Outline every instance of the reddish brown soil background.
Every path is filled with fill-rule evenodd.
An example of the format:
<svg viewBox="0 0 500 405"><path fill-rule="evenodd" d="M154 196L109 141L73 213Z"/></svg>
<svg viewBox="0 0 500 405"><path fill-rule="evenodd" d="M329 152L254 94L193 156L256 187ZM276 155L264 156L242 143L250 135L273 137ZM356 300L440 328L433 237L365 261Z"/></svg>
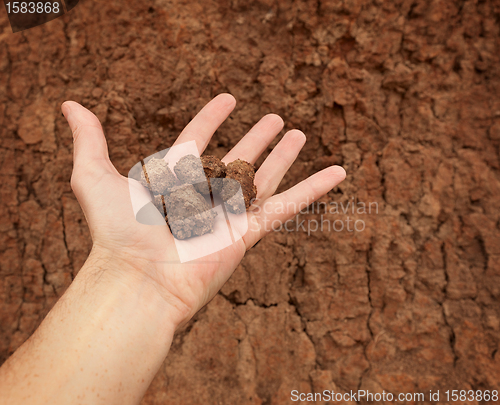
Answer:
<svg viewBox="0 0 500 405"><path fill-rule="evenodd" d="M424 0L199 1L167 0L132 2L87 0L61 19L21 33L11 34L4 10L0 15L0 159L2 163L0 197L0 358L2 362L30 335L79 270L91 246L87 226L69 184L72 162L72 138L58 107L64 100L73 99L92 109L103 122L114 164L123 175L141 158L169 146L186 123L216 93L231 92L239 102L235 112L216 135L208 151L221 157L264 113L277 112L285 119L287 128L298 127L307 134L308 143L282 185L282 189L331 164L342 164L348 170L347 180L321 201L378 202L378 214L326 214L328 220L364 219L367 228L362 232L275 232L249 252L221 293L177 336L169 356L146 395L143 404L289 404L292 388L305 392L329 389L427 393L429 389L500 389L500 240L499 217L500 196L499 157L500 133L500 1ZM309 213L301 219L320 219L320 215Z"/></svg>

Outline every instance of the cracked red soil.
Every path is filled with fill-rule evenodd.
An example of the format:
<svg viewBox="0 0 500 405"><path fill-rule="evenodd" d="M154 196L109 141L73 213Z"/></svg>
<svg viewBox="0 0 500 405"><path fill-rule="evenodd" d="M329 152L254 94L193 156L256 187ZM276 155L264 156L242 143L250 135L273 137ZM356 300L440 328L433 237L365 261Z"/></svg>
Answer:
<svg viewBox="0 0 500 405"><path fill-rule="evenodd" d="M500 2L496 0L398 0L389 2L360 0L276 1L199 1L165 0L130 2L87 0L61 19L12 35L3 10L0 14L0 159L2 166L0 196L0 360L4 360L30 335L79 270L91 246L84 217L70 189L72 139L59 108L64 100L73 99L93 110L103 122L113 163L123 175L140 159L169 146L186 123L214 94L231 92L239 103L230 120L218 131L207 151L220 157L266 112L280 113L289 128L298 127L308 135L307 145L282 183L281 190L331 164L342 164L348 172L347 180L320 201L378 203L371 213L332 212L322 215L325 221L364 220L365 231L275 232L250 251L220 294L176 337L172 350L142 402L146 404L290 404L290 391L353 390L404 392L456 389L500 389L500 239L499 216L500 194L499 157L500 135ZM320 212L300 215L300 221L322 220Z"/></svg>

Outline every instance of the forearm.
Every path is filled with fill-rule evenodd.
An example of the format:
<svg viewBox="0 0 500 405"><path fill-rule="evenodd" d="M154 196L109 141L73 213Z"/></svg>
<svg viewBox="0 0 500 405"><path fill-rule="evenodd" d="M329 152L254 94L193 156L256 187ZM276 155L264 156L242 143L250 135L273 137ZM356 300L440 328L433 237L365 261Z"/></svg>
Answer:
<svg viewBox="0 0 500 405"><path fill-rule="evenodd" d="M20 404L71 403L91 404L104 403L134 404L139 402L167 354L172 340L175 327L169 317L169 307L158 295L153 285L125 268L107 268L116 265L93 252L72 284L50 312L32 337L19 348L16 352L0 369L0 403ZM119 271L122 278L115 277ZM116 274L110 275L109 270Z"/></svg>

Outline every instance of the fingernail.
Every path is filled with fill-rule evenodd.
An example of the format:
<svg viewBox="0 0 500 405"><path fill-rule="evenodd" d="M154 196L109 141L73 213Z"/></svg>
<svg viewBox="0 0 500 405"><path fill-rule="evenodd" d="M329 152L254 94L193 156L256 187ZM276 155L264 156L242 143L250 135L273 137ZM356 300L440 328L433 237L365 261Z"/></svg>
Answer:
<svg viewBox="0 0 500 405"><path fill-rule="evenodd" d="M344 180L347 174L345 169L341 166L334 166L332 167L336 168L336 174L340 174L341 178L342 176Z"/></svg>

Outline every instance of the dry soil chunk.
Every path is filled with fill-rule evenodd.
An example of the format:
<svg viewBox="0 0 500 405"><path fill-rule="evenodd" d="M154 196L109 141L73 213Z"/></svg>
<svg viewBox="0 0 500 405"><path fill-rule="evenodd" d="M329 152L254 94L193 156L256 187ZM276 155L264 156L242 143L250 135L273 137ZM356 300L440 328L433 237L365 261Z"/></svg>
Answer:
<svg viewBox="0 0 500 405"><path fill-rule="evenodd" d="M243 212L250 207L257 194L257 189L254 184L255 172L254 165L239 159L228 164L226 168L226 177L223 181L223 186L221 196L225 203L227 208L230 212L238 214ZM243 200L238 192L240 187L242 192Z"/></svg>
<svg viewBox="0 0 500 405"><path fill-rule="evenodd" d="M222 190L223 184L222 178L226 176L226 166L221 160L214 156L207 155L201 157L201 161L205 175L208 181L208 191L206 187L196 187L199 192L206 195L210 192L220 194Z"/></svg>
<svg viewBox="0 0 500 405"><path fill-rule="evenodd" d="M165 197L162 195L154 195L153 200L154 201L152 201L154 205L159 211L166 220L167 220L166 215L165 204L164 206Z"/></svg>
<svg viewBox="0 0 500 405"><path fill-rule="evenodd" d="M200 158L199 158L191 154L183 157L178 161L174 168L174 171L181 183L186 184L190 184L194 186L195 184L205 182L205 177L202 164Z"/></svg>
<svg viewBox="0 0 500 405"><path fill-rule="evenodd" d="M212 211L210 206L202 195L197 192L191 184L187 184L173 188L169 196L165 197L165 203L169 224L173 235L178 239L186 239L191 237L213 232L213 228L216 215L216 212Z"/></svg>
<svg viewBox="0 0 500 405"><path fill-rule="evenodd" d="M169 167L166 161L162 159L152 158L143 166L143 170L141 174L141 184L149 188L153 194L157 195L162 194L167 194L173 187L177 185L177 179Z"/></svg>
<svg viewBox="0 0 500 405"><path fill-rule="evenodd" d="M208 196L212 190L212 186L215 193L220 193L222 188L222 180L219 179L225 176L225 165L219 159L214 156L204 156L199 158L191 154L183 157L180 159L174 168L174 171L181 183L186 184L192 184L198 192Z"/></svg>

